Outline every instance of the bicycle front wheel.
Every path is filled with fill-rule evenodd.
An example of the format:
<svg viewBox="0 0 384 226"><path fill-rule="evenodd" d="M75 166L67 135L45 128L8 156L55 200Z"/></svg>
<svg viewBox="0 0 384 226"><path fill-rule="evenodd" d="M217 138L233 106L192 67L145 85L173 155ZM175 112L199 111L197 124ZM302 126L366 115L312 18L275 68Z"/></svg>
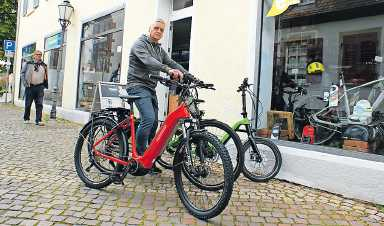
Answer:
<svg viewBox="0 0 384 226"><path fill-rule="evenodd" d="M183 140L177 149L174 161L174 174L176 189L183 204L192 215L200 219L204 220L212 218L221 213L227 206L231 196L234 182L232 165L229 154L222 143L212 134L205 132L193 132L190 137L189 141ZM213 149L215 153L215 157L206 157L205 153L212 152Z"/></svg>
<svg viewBox="0 0 384 226"><path fill-rule="evenodd" d="M217 120L211 119L205 119L200 121L200 126L205 129L210 133L218 137L225 147L229 153L233 168L234 180L236 180L239 176L242 171L244 159L244 153L242 149L243 148L241 140L237 133L228 125L224 123ZM179 145L182 138L182 132L180 128L168 143L166 149L163 154L159 157L158 161L160 165L167 169L172 169L173 164L172 163L174 154L178 145ZM206 154L209 156L209 153Z"/></svg>
<svg viewBox="0 0 384 226"><path fill-rule="evenodd" d="M244 165L243 172L244 176L251 180L255 182L265 182L275 177L280 170L282 163L282 159L281 154L278 148L272 141L266 139L255 137L251 137L244 145ZM251 142L255 143L253 146Z"/></svg>

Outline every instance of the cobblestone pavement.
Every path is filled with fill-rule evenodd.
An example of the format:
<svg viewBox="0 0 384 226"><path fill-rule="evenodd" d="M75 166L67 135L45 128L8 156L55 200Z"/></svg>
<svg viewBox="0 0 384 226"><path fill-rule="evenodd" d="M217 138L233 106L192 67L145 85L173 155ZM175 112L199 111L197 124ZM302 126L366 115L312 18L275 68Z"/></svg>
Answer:
<svg viewBox="0 0 384 226"><path fill-rule="evenodd" d="M241 177L236 184L230 204L222 214L207 222L199 221L187 213L178 198L173 183L173 177L170 171L164 172L159 176L129 177L125 179L125 185L112 185L103 190L94 190L86 188L81 182L74 171L73 154L76 137L81 126L63 121L55 122L50 120L46 127L38 127L34 125L24 125L21 119L22 110L13 106L0 104L0 155L0 225L141 225L188 225L192 224L203 225L346 225L384 225L384 209L371 204L344 198L324 192L276 180L266 183L253 183Z"/></svg>

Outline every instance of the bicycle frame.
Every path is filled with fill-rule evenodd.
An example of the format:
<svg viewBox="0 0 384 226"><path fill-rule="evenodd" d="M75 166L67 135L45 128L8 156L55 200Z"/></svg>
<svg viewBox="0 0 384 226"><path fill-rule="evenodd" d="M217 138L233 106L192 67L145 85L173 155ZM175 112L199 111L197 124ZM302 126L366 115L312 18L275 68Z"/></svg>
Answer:
<svg viewBox="0 0 384 226"><path fill-rule="evenodd" d="M109 160L125 166L129 165L131 162L135 161L141 166L146 169L151 169L157 157L160 156L166 145L169 138L171 138L174 132L174 131L180 120L190 118L191 116L185 103L182 103L175 111L169 114L160 128L157 132L155 136L149 146L145 151L143 156L138 155L136 147L135 134L134 119L134 115L133 111L131 111L129 119L131 131L132 153L132 158L127 161L124 161L118 158L112 157L104 154L95 148L104 140L111 136L115 131L122 128L127 127L127 119L123 121L113 128L105 135L96 142L92 147L92 149L95 155ZM130 103L131 109L133 109L133 103Z"/></svg>

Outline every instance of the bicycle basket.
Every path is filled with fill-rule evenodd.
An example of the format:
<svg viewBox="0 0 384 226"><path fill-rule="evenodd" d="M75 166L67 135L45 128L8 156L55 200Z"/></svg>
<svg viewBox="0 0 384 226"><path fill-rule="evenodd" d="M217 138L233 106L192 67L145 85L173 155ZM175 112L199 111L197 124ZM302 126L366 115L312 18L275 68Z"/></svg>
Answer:
<svg viewBox="0 0 384 226"><path fill-rule="evenodd" d="M124 108L129 109L129 105L122 100L119 96L119 95L124 93L125 91L126 93L125 87L126 86L119 83L105 82L98 82L95 91L93 100L92 105L91 113L101 111L107 109L120 108Z"/></svg>

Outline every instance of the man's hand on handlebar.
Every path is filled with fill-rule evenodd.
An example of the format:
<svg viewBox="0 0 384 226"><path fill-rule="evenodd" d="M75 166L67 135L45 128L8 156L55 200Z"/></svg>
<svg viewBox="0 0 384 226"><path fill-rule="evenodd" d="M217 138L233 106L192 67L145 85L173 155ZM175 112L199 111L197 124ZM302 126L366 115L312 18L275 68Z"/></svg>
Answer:
<svg viewBox="0 0 384 226"><path fill-rule="evenodd" d="M180 70L176 69L170 69L168 72L169 76L170 74L171 79L176 80L181 80L183 78L183 74Z"/></svg>

